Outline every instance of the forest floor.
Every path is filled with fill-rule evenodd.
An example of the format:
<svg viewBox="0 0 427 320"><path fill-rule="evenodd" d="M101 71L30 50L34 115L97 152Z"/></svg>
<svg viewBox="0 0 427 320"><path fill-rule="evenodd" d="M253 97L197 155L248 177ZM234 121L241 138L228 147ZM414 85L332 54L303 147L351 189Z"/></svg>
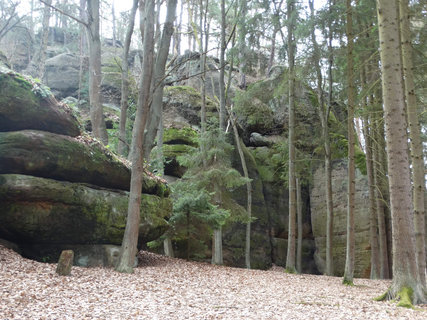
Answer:
<svg viewBox="0 0 427 320"><path fill-rule="evenodd" d="M324 276L287 274L280 268L274 268L268 271L252 270L224 267L169 258L145 252L140 253L142 261L133 274L121 274L106 268L89 268L73 267L71 276L64 277L55 274L56 264L46 264L25 259L16 253L0 245L0 319L235 319L403 319L427 319L427 305L419 306L414 309L398 308L394 302L376 302L372 299L385 292L391 281L380 280L355 279L355 286L349 287L341 284L341 278Z"/></svg>

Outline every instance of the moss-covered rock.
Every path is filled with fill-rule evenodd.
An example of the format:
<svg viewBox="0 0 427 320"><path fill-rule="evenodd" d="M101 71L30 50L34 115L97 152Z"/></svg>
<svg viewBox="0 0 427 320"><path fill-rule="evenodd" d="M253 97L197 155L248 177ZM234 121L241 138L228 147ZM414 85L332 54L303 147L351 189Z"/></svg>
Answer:
<svg viewBox="0 0 427 320"><path fill-rule="evenodd" d="M171 127L180 128L193 125L199 126L200 122L200 113L202 102L201 94L194 88L187 86L169 86L164 88L164 95L163 99L164 109L163 117L166 128ZM207 113L211 114L216 112L216 105L213 100L207 98L206 103Z"/></svg>
<svg viewBox="0 0 427 320"><path fill-rule="evenodd" d="M95 140L85 139L81 137L77 139L62 135L39 131L28 130L9 132L0 132L0 173L9 173L24 174L73 182L88 183L97 186L125 190L129 190L130 182L130 169L122 162ZM154 178L145 175L143 182L143 192L163 196L169 192L165 184Z"/></svg>
<svg viewBox="0 0 427 320"><path fill-rule="evenodd" d="M46 244L121 244L126 223L128 200L128 192L108 189L98 189L81 184L53 180L25 175L3 174L0 178L0 201L2 210L0 212L0 237L19 244L27 244L31 243ZM168 226L167 221L172 211L171 199L143 193L141 203L141 217L139 242L144 243L156 239L165 232Z"/></svg>
<svg viewBox="0 0 427 320"><path fill-rule="evenodd" d="M174 145L178 144L182 144L191 146L196 147L198 146L198 135L197 131L190 127L179 128L172 127L164 129L163 142L165 144Z"/></svg>
<svg viewBox="0 0 427 320"><path fill-rule="evenodd" d="M78 136L81 132L79 124L71 109L64 105L59 104L50 92L49 89L31 78L25 77L11 71L4 67L0 67L0 131L11 131L27 129L42 130L55 133L72 136Z"/></svg>

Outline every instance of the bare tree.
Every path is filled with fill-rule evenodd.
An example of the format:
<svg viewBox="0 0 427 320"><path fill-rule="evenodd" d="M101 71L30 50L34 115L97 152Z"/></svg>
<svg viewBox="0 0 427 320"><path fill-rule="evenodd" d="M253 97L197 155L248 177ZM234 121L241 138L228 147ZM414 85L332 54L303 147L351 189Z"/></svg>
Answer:
<svg viewBox="0 0 427 320"><path fill-rule="evenodd" d="M125 38L122 61L122 75L121 94L120 117L119 134L118 151L120 155L125 155L127 150L126 137L126 128L127 116L129 93L129 61L128 63L130 45L134 29L136 10L137 12L138 4L139 0L133 0L133 3L129 18L128 25Z"/></svg>
<svg viewBox="0 0 427 320"><path fill-rule="evenodd" d="M354 222L355 200L355 166L354 145L355 141L354 132L354 112L355 98L354 75L354 69L353 71L354 61L353 54L354 38L352 24L352 7L351 0L346 0L347 17L346 26L347 42L347 75L348 97L347 132L348 130L348 194L347 217L347 231L346 254L346 260L343 280L343 284L349 285L353 285L355 253L355 237Z"/></svg>
<svg viewBox="0 0 427 320"><path fill-rule="evenodd" d="M131 163L132 161L129 201L126 226L121 247L119 261L116 270L120 272L132 273L137 251L138 238L139 232L140 212L142 181L144 169L143 158L143 151L142 147L144 130L148 116L150 104L150 93L153 71L154 61L154 1L146 1L145 6L145 20L143 48L144 56L142 74L139 87L138 104L132 138Z"/></svg>
<svg viewBox="0 0 427 320"><path fill-rule="evenodd" d="M296 12L294 0L287 0L287 7L288 29L288 36L287 40L288 50L289 78L289 132L288 136L289 152L289 182L288 186L289 190L289 215L288 238L288 243L286 265L287 272L295 272L296 252L296 175L295 160L296 162L295 147L295 55L296 45L294 35L294 31L296 19Z"/></svg>
<svg viewBox="0 0 427 320"><path fill-rule="evenodd" d="M101 141L104 145L108 145L108 136L103 115L103 107L101 101L101 46L99 29L100 31L99 8L99 0L86 0L88 12L87 21L84 21L54 6L50 5L49 0L38 0L58 12L66 16L85 26L89 47L89 89L90 111L90 115L93 135Z"/></svg>

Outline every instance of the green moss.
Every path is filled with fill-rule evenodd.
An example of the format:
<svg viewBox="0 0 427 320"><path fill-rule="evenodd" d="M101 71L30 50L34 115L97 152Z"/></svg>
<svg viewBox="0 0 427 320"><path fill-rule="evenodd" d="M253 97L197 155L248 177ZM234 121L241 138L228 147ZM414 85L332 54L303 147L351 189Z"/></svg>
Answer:
<svg viewBox="0 0 427 320"><path fill-rule="evenodd" d="M185 127L181 129L175 128L169 128L164 130L164 135L163 140L164 144L184 144L196 147L198 146L198 135L197 131L189 127Z"/></svg>
<svg viewBox="0 0 427 320"><path fill-rule="evenodd" d="M386 292L379 296L374 298L373 300L376 301L385 301L389 295L389 290L386 291Z"/></svg>
<svg viewBox="0 0 427 320"><path fill-rule="evenodd" d="M170 159L175 158L179 156L187 153L191 151L192 149L192 147L185 144L176 144L170 145L167 144L163 145L163 153L165 157Z"/></svg>
<svg viewBox="0 0 427 320"><path fill-rule="evenodd" d="M342 282L343 285L350 286L354 286L353 280L347 279L349 278L344 277L343 281Z"/></svg>
<svg viewBox="0 0 427 320"><path fill-rule="evenodd" d="M197 90L192 87L188 86L168 86L164 88L164 95L169 97L175 101L179 101L186 105L192 106L193 108L200 109L202 104L201 94ZM206 106L208 110L216 109L216 105L214 101L207 97L206 102Z"/></svg>
<svg viewBox="0 0 427 320"><path fill-rule="evenodd" d="M397 298L399 301L397 305L397 306L402 307L409 308L413 308L413 303L412 305L413 297L413 289L409 287L404 287L398 292L397 297Z"/></svg>

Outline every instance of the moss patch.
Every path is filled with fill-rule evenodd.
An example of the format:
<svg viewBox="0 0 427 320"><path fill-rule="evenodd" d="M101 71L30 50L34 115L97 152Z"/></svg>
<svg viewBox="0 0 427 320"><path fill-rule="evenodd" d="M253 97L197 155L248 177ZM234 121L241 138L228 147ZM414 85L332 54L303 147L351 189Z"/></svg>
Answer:
<svg viewBox="0 0 427 320"><path fill-rule="evenodd" d="M185 127L181 129L175 128L168 128L164 130L164 135L163 140L164 144L169 144L173 145L180 144L189 145L195 147L199 146L198 145L198 135L197 131L189 127Z"/></svg>

